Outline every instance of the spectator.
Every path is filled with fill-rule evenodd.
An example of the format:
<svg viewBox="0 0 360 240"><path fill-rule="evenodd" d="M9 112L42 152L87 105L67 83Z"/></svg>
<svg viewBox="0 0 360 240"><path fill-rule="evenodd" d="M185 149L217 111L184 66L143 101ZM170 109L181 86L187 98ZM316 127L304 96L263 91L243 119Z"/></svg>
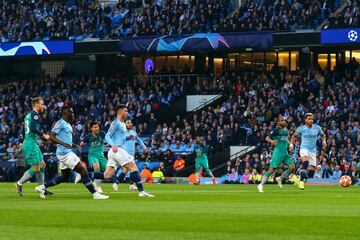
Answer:
<svg viewBox="0 0 360 240"><path fill-rule="evenodd" d="M181 172L185 167L185 161L182 157L181 154L178 159L174 162L173 167L174 171L177 172Z"/></svg>
<svg viewBox="0 0 360 240"><path fill-rule="evenodd" d="M332 176L333 179L340 179L341 175L342 177L342 171L341 173L340 168L341 167L337 166L336 165L335 170Z"/></svg>
<svg viewBox="0 0 360 240"><path fill-rule="evenodd" d="M151 172L147 166L148 165L144 164L143 169L140 175L141 178L143 183L146 184L152 184L153 182L153 178Z"/></svg>
<svg viewBox="0 0 360 240"><path fill-rule="evenodd" d="M164 175L160 166L154 171L153 170L152 177L154 180L154 182L163 183L165 179Z"/></svg>
<svg viewBox="0 0 360 240"><path fill-rule="evenodd" d="M322 178L322 170L320 165L319 164L316 168L314 176L315 179L319 179Z"/></svg>
<svg viewBox="0 0 360 240"><path fill-rule="evenodd" d="M7 170L5 166L1 167L0 168L0 180L1 182L9 180L8 179L8 174Z"/></svg>
<svg viewBox="0 0 360 240"><path fill-rule="evenodd" d="M244 172L243 165L241 163L240 157L239 159L238 157L235 163L235 169L238 174L238 175L242 175Z"/></svg>
<svg viewBox="0 0 360 240"><path fill-rule="evenodd" d="M20 143L16 146L15 150L16 166L16 178L17 180L21 178L26 170L26 166L25 157L24 153L22 149L22 143Z"/></svg>
<svg viewBox="0 0 360 240"><path fill-rule="evenodd" d="M232 165L231 161L227 161L227 163L225 167L225 174L223 175L230 175L232 170Z"/></svg>
<svg viewBox="0 0 360 240"><path fill-rule="evenodd" d="M261 175L257 172L256 168L254 168L250 177L249 178L249 183L252 184L258 184L260 183L262 179Z"/></svg>
<svg viewBox="0 0 360 240"><path fill-rule="evenodd" d="M243 184L249 184L249 178L251 177L250 170L247 168L246 167L244 174L242 175L241 182Z"/></svg>
<svg viewBox="0 0 360 240"><path fill-rule="evenodd" d="M238 178L238 173L237 173L235 168L231 168L231 172L232 173L228 174L226 181L225 179L225 184L235 184L239 183Z"/></svg>
<svg viewBox="0 0 360 240"><path fill-rule="evenodd" d="M322 173L322 178L332 178L333 174L333 172L328 163L325 163L325 166L323 166Z"/></svg>

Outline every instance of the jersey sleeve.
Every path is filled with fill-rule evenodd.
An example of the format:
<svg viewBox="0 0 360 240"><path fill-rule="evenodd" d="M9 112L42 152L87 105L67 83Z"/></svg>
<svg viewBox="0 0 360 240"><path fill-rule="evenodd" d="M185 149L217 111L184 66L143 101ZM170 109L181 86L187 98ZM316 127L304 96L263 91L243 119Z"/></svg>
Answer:
<svg viewBox="0 0 360 240"><path fill-rule="evenodd" d="M80 139L82 142L87 143L89 142L90 136L91 133L89 133L87 134Z"/></svg>
<svg viewBox="0 0 360 240"><path fill-rule="evenodd" d="M295 132L295 135L300 136L302 135L302 128L303 130L302 126L301 126L297 128Z"/></svg>
<svg viewBox="0 0 360 240"><path fill-rule="evenodd" d="M118 126L118 131L119 129L121 133L125 134L127 131L125 123L121 123L123 124L117 124Z"/></svg>
<svg viewBox="0 0 360 240"><path fill-rule="evenodd" d="M40 137L42 136L42 134L39 128L38 129L39 123L39 115L34 113L32 114L31 115L31 119L29 129L30 127L30 131L34 133Z"/></svg>
<svg viewBox="0 0 360 240"><path fill-rule="evenodd" d="M59 133L63 127L63 123L62 125L61 121L57 121L59 122L56 122L55 126L53 127L52 132L56 134L60 134Z"/></svg>
<svg viewBox="0 0 360 240"><path fill-rule="evenodd" d="M268 135L271 139L272 138L277 135L277 128L275 128L271 130Z"/></svg>
<svg viewBox="0 0 360 240"><path fill-rule="evenodd" d="M202 153L207 155L208 153L208 149L206 145L204 144L202 144L201 148L202 146Z"/></svg>
<svg viewBox="0 0 360 240"><path fill-rule="evenodd" d="M318 129L318 135L323 136L324 134L324 132L320 126L318 126L319 131Z"/></svg>
<svg viewBox="0 0 360 240"><path fill-rule="evenodd" d="M106 142L112 146L116 145L115 144L112 138L113 135L116 131L118 127L116 121L113 121L111 124L109 129L105 137Z"/></svg>
<svg viewBox="0 0 360 240"><path fill-rule="evenodd" d="M144 143L141 138L140 138L138 134L136 134L136 141L144 150L146 147Z"/></svg>
<svg viewBox="0 0 360 240"><path fill-rule="evenodd" d="M106 134L104 131L100 131L99 136L100 134L101 140L102 138L104 142Z"/></svg>

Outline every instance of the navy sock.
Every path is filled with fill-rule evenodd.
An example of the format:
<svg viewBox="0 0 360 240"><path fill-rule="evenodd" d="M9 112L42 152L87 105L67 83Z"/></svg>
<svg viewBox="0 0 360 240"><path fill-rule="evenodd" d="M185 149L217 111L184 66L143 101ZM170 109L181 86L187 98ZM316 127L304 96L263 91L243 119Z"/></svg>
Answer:
<svg viewBox="0 0 360 240"><path fill-rule="evenodd" d="M115 173L112 177L113 184L114 183L119 184L119 181L117 176L116 175Z"/></svg>
<svg viewBox="0 0 360 240"><path fill-rule="evenodd" d="M302 167L300 171L300 181L305 181L308 177L307 173L307 169L309 165L309 162L308 161L304 161L302 165Z"/></svg>
<svg viewBox="0 0 360 240"><path fill-rule="evenodd" d="M300 181L304 181L308 178L307 171L303 169L301 169L300 172Z"/></svg>
<svg viewBox="0 0 360 240"><path fill-rule="evenodd" d="M65 182L66 179L61 175L54 177L53 179L49 181L44 184L45 188L51 187L59 184L63 182Z"/></svg>
<svg viewBox="0 0 360 240"><path fill-rule="evenodd" d="M92 194L96 192L93 185L91 180L88 174L87 174L83 176L82 176L81 180L82 182L85 186Z"/></svg>
<svg viewBox="0 0 360 240"><path fill-rule="evenodd" d="M139 172L137 171L130 173L130 181L136 182L134 183L137 185L139 192L140 192L144 190L139 174Z"/></svg>
<svg viewBox="0 0 360 240"><path fill-rule="evenodd" d="M134 181L130 181L130 185L131 185L135 183Z"/></svg>
<svg viewBox="0 0 360 240"><path fill-rule="evenodd" d="M90 179L94 180L95 179L99 179L104 180L104 174L102 172L98 172L96 171L94 172L90 172L89 175Z"/></svg>
<svg viewBox="0 0 360 240"><path fill-rule="evenodd" d="M309 170L308 173L308 178L313 178L315 173L315 170Z"/></svg>
<svg viewBox="0 0 360 240"><path fill-rule="evenodd" d="M121 172L121 173L118 178L117 177L118 182L124 182L125 177L126 173Z"/></svg>
<svg viewBox="0 0 360 240"><path fill-rule="evenodd" d="M306 170L306 172L309 165L309 163L310 162L306 161L304 163L303 161L302 168L302 169Z"/></svg>

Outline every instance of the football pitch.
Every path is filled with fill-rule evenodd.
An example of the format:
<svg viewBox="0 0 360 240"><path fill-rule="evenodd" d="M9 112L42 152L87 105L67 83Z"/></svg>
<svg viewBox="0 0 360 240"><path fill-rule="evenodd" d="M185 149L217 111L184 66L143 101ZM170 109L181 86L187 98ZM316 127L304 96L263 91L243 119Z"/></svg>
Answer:
<svg viewBox="0 0 360 240"><path fill-rule="evenodd" d="M110 184L102 184L104 192L109 192L110 199L104 201L92 200L91 196L82 185L63 184L50 189L56 194L46 199L39 199L33 184L24 184L24 197L18 197L13 183L1 183L0 188L0 240L15 239L60 239L64 240L77 239L132 239L141 240L145 239L178 240L182 239L191 240L195 239L214 240L233 239L260 240L287 240L297 239L301 240L332 239L360 240L360 187L352 186L348 188L342 188L338 186L307 186L305 191L300 191L294 186L285 186L281 189L274 185L266 185L263 194L258 193L255 185L202 185L198 186L188 185L145 185L146 190L156 195L156 198L138 198L137 192L129 191L127 185L120 185L118 193L113 191Z"/></svg>

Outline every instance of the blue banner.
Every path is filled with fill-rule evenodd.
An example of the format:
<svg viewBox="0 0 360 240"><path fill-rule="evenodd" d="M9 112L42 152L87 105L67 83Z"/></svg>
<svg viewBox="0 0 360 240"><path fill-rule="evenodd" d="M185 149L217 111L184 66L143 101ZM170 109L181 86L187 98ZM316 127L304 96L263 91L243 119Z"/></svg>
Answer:
<svg viewBox="0 0 360 240"><path fill-rule="evenodd" d="M352 29L342 29L322 30L321 33L321 44L350 44L359 43L360 41L360 35L359 37L360 32L360 28L356 28Z"/></svg>
<svg viewBox="0 0 360 240"><path fill-rule="evenodd" d="M272 32L251 32L247 33L200 33L189 35L166 36L154 37L153 36L121 39L119 43L120 51L126 53L147 53L170 52L177 52L181 51L188 52L192 52L216 50L228 50L244 48L251 48L255 50L266 50L272 48Z"/></svg>
<svg viewBox="0 0 360 240"><path fill-rule="evenodd" d="M45 55L68 54L74 53L74 42L69 40L65 41L55 41L33 42L18 42L0 43L0 57L9 56L22 56Z"/></svg>

